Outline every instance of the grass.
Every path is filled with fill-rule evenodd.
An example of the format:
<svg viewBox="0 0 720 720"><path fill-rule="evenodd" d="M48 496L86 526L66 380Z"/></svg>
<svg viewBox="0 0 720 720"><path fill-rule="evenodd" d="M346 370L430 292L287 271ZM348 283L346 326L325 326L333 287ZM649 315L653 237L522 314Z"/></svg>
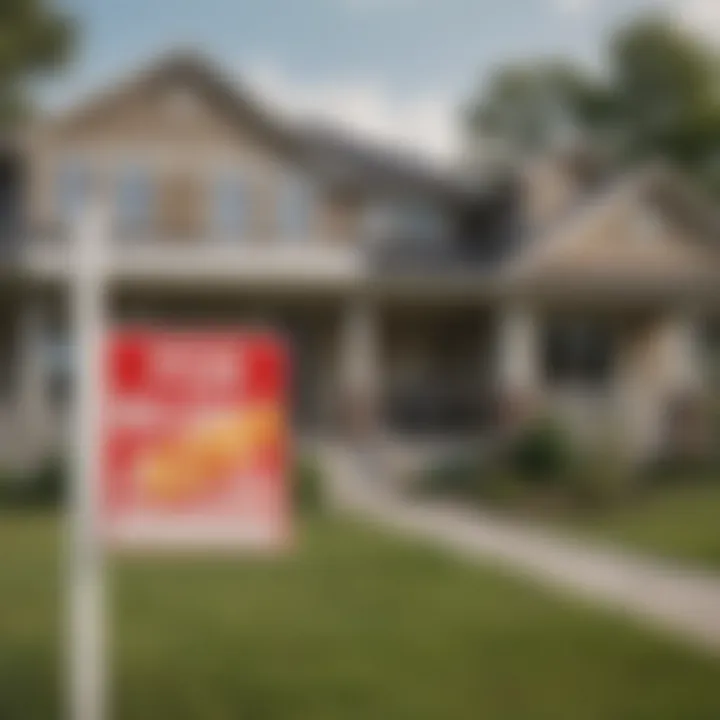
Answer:
<svg viewBox="0 0 720 720"><path fill-rule="evenodd" d="M372 528L338 521L314 520L301 529L296 553L281 558L123 559L114 561L111 578L115 718L122 720L253 720L436 719L661 720L710 720L720 717L720 661L636 627L623 619L556 598L492 570L467 566L432 549L383 535ZM50 515L0 515L0 719L5 720L50 720L60 717L57 522Z"/></svg>
<svg viewBox="0 0 720 720"><path fill-rule="evenodd" d="M720 481L701 482L691 482L658 488L644 499L610 511L576 521L573 526L596 537L639 551L720 569Z"/></svg>

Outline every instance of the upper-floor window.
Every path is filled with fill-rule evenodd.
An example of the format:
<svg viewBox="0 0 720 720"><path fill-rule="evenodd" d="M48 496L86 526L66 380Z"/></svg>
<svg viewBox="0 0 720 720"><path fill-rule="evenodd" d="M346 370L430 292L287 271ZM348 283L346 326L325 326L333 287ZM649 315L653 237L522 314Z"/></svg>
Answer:
<svg viewBox="0 0 720 720"><path fill-rule="evenodd" d="M361 232L364 239L371 241L388 238L396 234L397 222L397 217L396 208L387 203L381 202L371 202L363 209L360 225Z"/></svg>
<svg viewBox="0 0 720 720"><path fill-rule="evenodd" d="M147 169L137 166L122 169L117 182L116 216L119 227L122 233L135 234L146 232L150 230L152 226L155 206L155 191L153 181Z"/></svg>
<svg viewBox="0 0 720 720"><path fill-rule="evenodd" d="M57 170L55 194L56 211L58 219L64 223L71 223L75 221L79 212L83 210L83 205L88 199L90 187L90 177L88 165L79 159L69 159L62 162Z"/></svg>
<svg viewBox="0 0 720 720"><path fill-rule="evenodd" d="M248 226L248 197L247 184L244 178L237 173L223 173L212 180L210 196L210 224L213 235L217 237L238 238L247 234Z"/></svg>
<svg viewBox="0 0 720 720"><path fill-rule="evenodd" d="M364 213L362 225L364 234L371 239L378 240L406 240L431 242L442 239L448 233L448 222L444 212L432 204L419 201L384 201L370 203Z"/></svg>
<svg viewBox="0 0 720 720"><path fill-rule="evenodd" d="M400 211L400 222L405 233L412 238L422 241L430 242L442 239L448 233L448 223L445 213L435 205L429 202L415 201L406 203Z"/></svg>
<svg viewBox="0 0 720 720"><path fill-rule="evenodd" d="M281 237L289 239L303 239L308 237L312 234L316 205L316 195L315 190L309 180L299 175L288 175L281 184L278 199L278 224Z"/></svg>

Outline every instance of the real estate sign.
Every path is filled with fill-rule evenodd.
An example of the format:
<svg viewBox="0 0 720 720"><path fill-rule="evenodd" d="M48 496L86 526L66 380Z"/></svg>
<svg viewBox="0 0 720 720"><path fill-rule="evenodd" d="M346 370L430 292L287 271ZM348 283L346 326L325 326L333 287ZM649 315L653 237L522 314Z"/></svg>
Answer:
<svg viewBox="0 0 720 720"><path fill-rule="evenodd" d="M172 547L190 548L251 546L276 547L283 544L289 536L289 492L287 482L287 356L282 342L270 333L190 332L130 328L110 331L104 350L104 400L101 414L104 431L101 530L112 545L143 548Z"/></svg>

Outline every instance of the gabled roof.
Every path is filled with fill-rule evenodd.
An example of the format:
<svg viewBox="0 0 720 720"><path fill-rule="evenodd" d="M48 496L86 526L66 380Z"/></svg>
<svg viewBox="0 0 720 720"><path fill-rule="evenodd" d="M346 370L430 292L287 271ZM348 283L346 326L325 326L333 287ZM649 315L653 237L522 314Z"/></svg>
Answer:
<svg viewBox="0 0 720 720"><path fill-rule="evenodd" d="M132 93L151 92L155 89L176 81L197 89L216 103L232 117L284 143L289 141L289 133L278 118L272 116L252 94L248 88L231 79L220 67L194 51L188 50L177 50L165 55L136 71L91 93L88 97L51 119L49 123L61 126L72 123L87 116Z"/></svg>
<svg viewBox="0 0 720 720"><path fill-rule="evenodd" d="M567 280L574 283L592 280L616 282L637 279L666 280L720 277L720 217L712 204L681 175L662 164L655 164L626 175L585 200L546 233L530 239L512 263L509 274L513 280L523 282L545 281L554 282ZM643 230L643 219L649 222Z"/></svg>
<svg viewBox="0 0 720 720"><path fill-rule="evenodd" d="M170 53L106 89L93 93L90 97L51 121L61 126L81 118L132 92L151 90L174 80L195 86L238 121L250 126L292 155L298 162L331 181L352 186L436 195L450 199L462 199L468 193L453 173L446 172L410 154L390 151L325 126L293 124L267 109L249 88L225 72L215 63L197 52L184 50Z"/></svg>

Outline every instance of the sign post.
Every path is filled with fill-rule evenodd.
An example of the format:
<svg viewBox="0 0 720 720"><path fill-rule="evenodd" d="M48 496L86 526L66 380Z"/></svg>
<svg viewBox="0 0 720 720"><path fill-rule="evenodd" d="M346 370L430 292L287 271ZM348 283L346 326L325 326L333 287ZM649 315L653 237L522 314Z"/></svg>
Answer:
<svg viewBox="0 0 720 720"><path fill-rule="evenodd" d="M73 258L72 317L75 341L76 394L69 544L69 717L73 720L103 720L108 716L103 552L108 548L201 550L286 547L290 533L290 495L287 480L287 353L283 341L271 332L211 330L176 331L152 326L107 328L105 320L107 282L106 243L108 228L103 206L93 204L79 222Z"/></svg>
<svg viewBox="0 0 720 720"><path fill-rule="evenodd" d="M71 278L71 322L73 326L75 361L75 410L70 495L69 579L69 715L72 720L101 720L106 717L105 698L106 656L104 645L105 630L102 553L97 529L100 470L101 377L102 369L101 351L104 326L105 265L104 260L105 239L108 231L106 215L100 203L93 202L83 214L75 230L75 241L70 258Z"/></svg>

